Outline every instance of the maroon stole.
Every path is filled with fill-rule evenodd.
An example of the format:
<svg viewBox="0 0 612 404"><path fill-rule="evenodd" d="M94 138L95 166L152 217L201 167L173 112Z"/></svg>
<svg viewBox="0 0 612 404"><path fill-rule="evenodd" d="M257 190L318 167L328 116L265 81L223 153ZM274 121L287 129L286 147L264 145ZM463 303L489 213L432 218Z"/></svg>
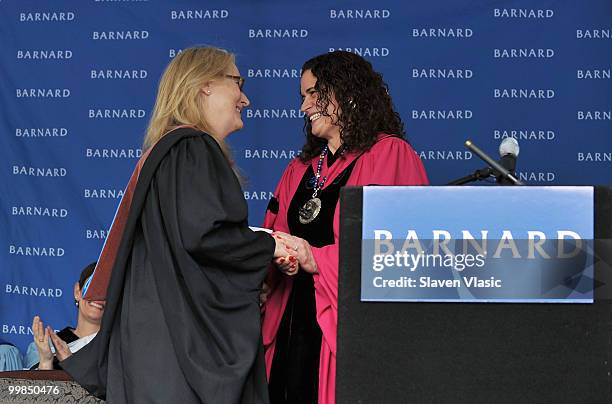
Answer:
<svg viewBox="0 0 612 404"><path fill-rule="evenodd" d="M111 229L104 244L102 251L95 269L89 286L84 297L87 301L106 300L106 294L115 260L124 232L138 178L145 161L153 147L151 147L142 155L133 172L128 183L112 224Z"/></svg>

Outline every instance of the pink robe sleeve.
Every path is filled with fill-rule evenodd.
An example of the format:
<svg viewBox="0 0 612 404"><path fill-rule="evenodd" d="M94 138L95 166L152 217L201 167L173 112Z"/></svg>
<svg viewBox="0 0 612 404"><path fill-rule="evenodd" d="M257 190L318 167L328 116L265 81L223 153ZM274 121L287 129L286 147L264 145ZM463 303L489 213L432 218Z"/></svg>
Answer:
<svg viewBox="0 0 612 404"><path fill-rule="evenodd" d="M339 201L335 212L333 226L335 244L319 248L312 247L313 254L318 266L318 273L313 276L315 289L317 319L323 334L319 376L319 403L335 403L335 382L338 303L339 227ZM422 163L415 151L405 141L395 138L385 138L377 143L370 151L361 156L356 164L346 186L385 185L428 185L428 179Z"/></svg>
<svg viewBox="0 0 612 404"><path fill-rule="evenodd" d="M263 227L269 229L290 233L287 218L287 211L295 190L303 175L304 165L296 159L291 162L285 170L274 192L274 196L278 202L278 209L277 213L267 210L264 217ZM275 285L279 278L279 271L271 268L265 282L271 287Z"/></svg>
<svg viewBox="0 0 612 404"><path fill-rule="evenodd" d="M270 288L266 304L262 308L262 332L266 363L267 374L269 378L274 350L274 342L291 289L293 278L283 274L271 263L265 282ZM296 159L291 162L286 169L274 193L274 197L278 200L279 206L277 214L267 210L264 219L263 227L270 229L290 233L287 218L287 211L294 193L307 167Z"/></svg>
<svg viewBox="0 0 612 404"><path fill-rule="evenodd" d="M283 174L274 192L274 198L278 200L279 207L276 213L267 209L264 216L263 227L269 229L277 231L289 232L286 216L286 209L291 200L286 196L289 192L290 181L293 171L294 164L290 163ZM273 290L280 278L279 273L271 264L265 281L270 289L269 295L273 293ZM269 305L265 305L261 308L263 313ZM281 204L282 203L283 207L281 210Z"/></svg>
<svg viewBox="0 0 612 404"><path fill-rule="evenodd" d="M292 185L295 181L294 176L294 172L300 163L296 160L294 160L287 166L274 192L274 197L278 200L279 206L277 213L272 212L268 209L265 213L263 227L270 229L287 232L289 232L286 214L292 195Z"/></svg>

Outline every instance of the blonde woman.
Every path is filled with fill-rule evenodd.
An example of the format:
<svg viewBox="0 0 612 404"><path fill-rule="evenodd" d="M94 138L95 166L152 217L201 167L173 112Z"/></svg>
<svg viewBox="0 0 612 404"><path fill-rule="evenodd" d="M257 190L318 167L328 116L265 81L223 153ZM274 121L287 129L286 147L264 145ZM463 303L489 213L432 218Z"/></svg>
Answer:
<svg viewBox="0 0 612 404"><path fill-rule="evenodd" d="M107 300L100 332L90 344L59 364L78 382L98 397L105 397L109 403L267 403L268 399L261 335L258 298L267 265L274 257L288 257L288 253L268 233L251 231L247 224L247 206L224 144L226 136L243 127L241 111L250 104L242 89L243 81L231 53L215 48L189 48L172 60L161 78L156 101L144 143L145 151L130 180L85 297L89 300Z"/></svg>

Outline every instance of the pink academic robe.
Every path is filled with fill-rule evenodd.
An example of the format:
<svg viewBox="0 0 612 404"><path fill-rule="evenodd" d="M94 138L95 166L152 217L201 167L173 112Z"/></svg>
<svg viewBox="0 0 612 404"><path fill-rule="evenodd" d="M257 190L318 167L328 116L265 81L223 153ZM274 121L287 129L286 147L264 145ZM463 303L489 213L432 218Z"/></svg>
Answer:
<svg viewBox="0 0 612 404"><path fill-rule="evenodd" d="M337 312L338 273L339 257L338 243L339 239L339 201L333 219L334 244L318 248L312 247L313 254L318 266L318 273L313 275L314 279L317 321L322 331L322 340L320 358L318 400L320 404L335 404ZM362 155L356 163L346 185L351 186L380 185L428 185L428 179L422 163L418 156L408 143L400 139L386 135L380 135L379 140L370 150ZM291 290L293 279L272 268L266 281L271 287L263 312L263 324L262 329L267 373L269 379L275 347L275 339ZM264 227L279 231L290 233L287 218L287 211L294 194L308 166L296 158L287 167L274 193L279 203L279 209L277 215L267 211L264 220ZM336 176L342 172L360 153L350 153L344 159L339 158L329 170L325 160L323 165L322 176L327 176L326 184L331 184ZM318 158L313 158L310 164L316 173Z"/></svg>

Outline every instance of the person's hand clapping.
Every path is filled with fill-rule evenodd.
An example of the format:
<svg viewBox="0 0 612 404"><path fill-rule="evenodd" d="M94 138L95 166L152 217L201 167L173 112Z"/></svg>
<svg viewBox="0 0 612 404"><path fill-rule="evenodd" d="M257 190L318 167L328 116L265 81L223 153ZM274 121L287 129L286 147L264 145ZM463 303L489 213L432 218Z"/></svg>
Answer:
<svg viewBox="0 0 612 404"><path fill-rule="evenodd" d="M54 346L56 351L56 355L59 361L62 361L71 356L72 354L68 346L65 341L58 337L54 331L49 327L47 327L49 330L51 341Z"/></svg>
<svg viewBox="0 0 612 404"><path fill-rule="evenodd" d="M53 370L53 352L52 352L49 344L50 332L50 327L45 328L43 323L39 316L34 316L32 325L33 337L34 342L36 345L39 355L39 364L38 369L43 370Z"/></svg>

